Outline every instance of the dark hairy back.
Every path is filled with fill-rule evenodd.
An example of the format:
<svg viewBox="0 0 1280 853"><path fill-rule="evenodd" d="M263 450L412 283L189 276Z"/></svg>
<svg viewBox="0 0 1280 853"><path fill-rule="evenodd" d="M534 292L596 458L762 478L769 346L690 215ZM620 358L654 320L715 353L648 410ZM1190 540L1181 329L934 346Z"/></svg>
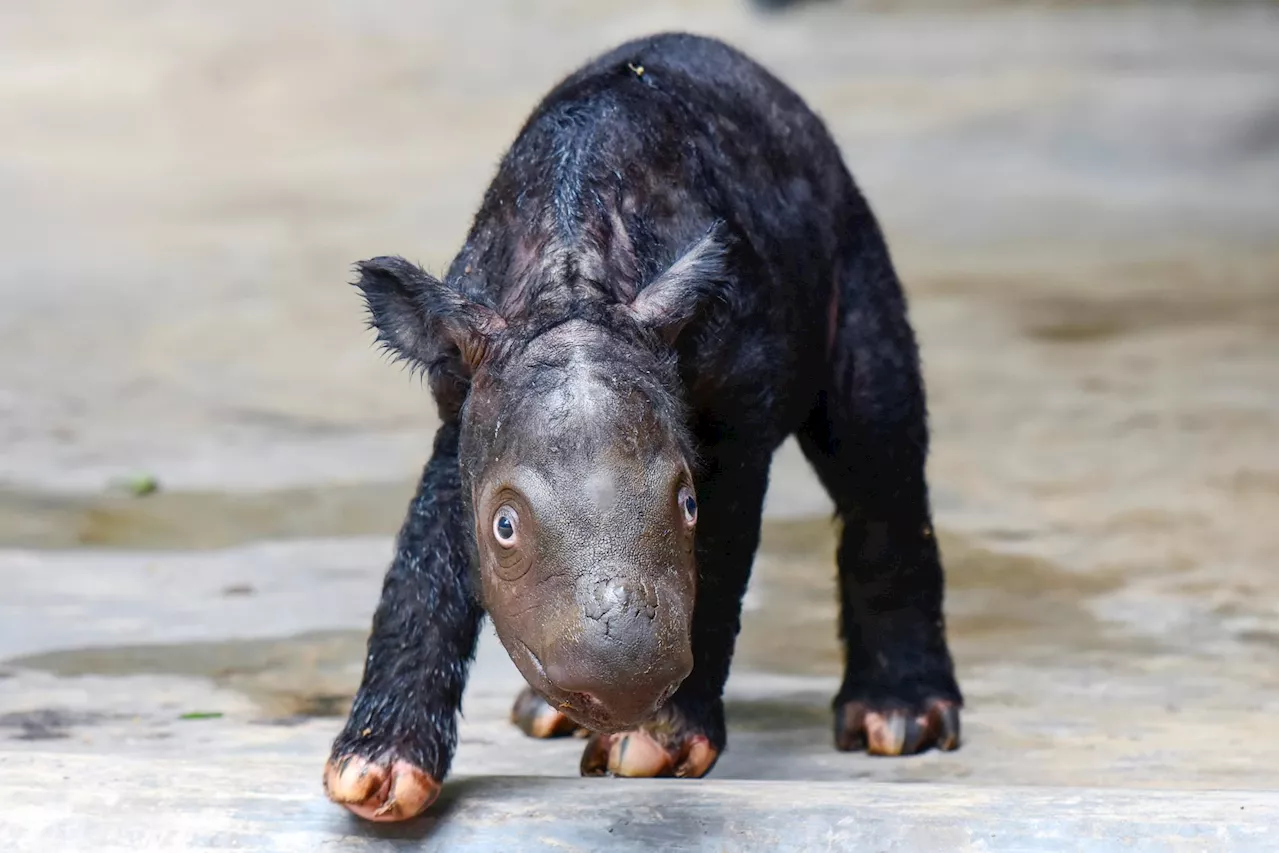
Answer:
<svg viewBox="0 0 1280 853"><path fill-rule="evenodd" d="M714 388L701 387L696 374L684 377L694 397L725 394L736 376L752 376L752 381L808 373L826 325L826 311L841 246L866 210L824 125L795 93L746 56L715 40L685 34L664 34L627 43L592 61L557 85L536 107L503 160L448 277L467 297L491 306L504 316L544 328L592 312L592 306L629 300L713 225L720 222L732 281L723 298L691 327L680 345L684 364L716 365ZM763 376L760 363L766 350L772 354Z"/></svg>

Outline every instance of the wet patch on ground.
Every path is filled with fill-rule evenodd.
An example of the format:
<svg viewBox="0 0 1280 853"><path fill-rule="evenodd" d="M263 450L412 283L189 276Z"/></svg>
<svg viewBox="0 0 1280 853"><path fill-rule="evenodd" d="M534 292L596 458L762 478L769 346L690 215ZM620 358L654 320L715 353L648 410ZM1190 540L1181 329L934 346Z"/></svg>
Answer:
<svg viewBox="0 0 1280 853"><path fill-rule="evenodd" d="M912 290L921 295L983 299L993 310L1012 317L1017 333L1036 343L1090 346L1130 335L1224 327L1265 340L1275 340L1280 297L1274 286L1279 268L1275 247L1249 246L1232 251L1131 261L1065 258L1054 272L1014 272L998 269L984 273L933 271L915 277Z"/></svg>
<svg viewBox="0 0 1280 853"><path fill-rule="evenodd" d="M61 495L0 489L0 542L9 547L36 548L98 547L103 548L209 549L268 539L395 534L415 486L409 483L343 485L249 493L183 492L160 491L140 497L112 492L95 495Z"/></svg>
<svg viewBox="0 0 1280 853"><path fill-rule="evenodd" d="M725 701L726 720L730 729L736 732L757 732L777 734L796 730L827 729L832 726L832 713L830 707L830 697L813 694L802 694L755 699L730 698Z"/></svg>
<svg viewBox="0 0 1280 853"><path fill-rule="evenodd" d="M12 739L26 741L61 740L71 737L74 729L116 718L116 716L90 712L53 708L41 708L33 710L0 714L0 732L8 732Z"/></svg>
<svg viewBox="0 0 1280 853"><path fill-rule="evenodd" d="M1055 661L1096 652L1139 654L1155 650L1153 644L1099 623L1089 608L1090 601L1124 586L1122 572L1077 573L1044 558L992 549L975 538L940 529L938 535L947 577L948 632L954 653L962 663L989 658ZM836 566L837 525L826 518L796 521L765 521L761 549L755 567L734 662L755 670L839 677L844 657L838 636L838 600Z"/></svg>
<svg viewBox="0 0 1280 853"><path fill-rule="evenodd" d="M1275 292L1220 293L1197 291L1192 293L1081 295L1047 295L1034 299L1016 300L1019 325L1026 336L1037 341L1061 344L1089 344L1140 332L1166 331L1181 328L1229 325L1233 328L1276 337L1277 296Z"/></svg>
<svg viewBox="0 0 1280 853"><path fill-rule="evenodd" d="M286 722L315 717L342 717L346 714L359 679L367 635L357 631L313 632L290 638L125 646L61 650L16 658L6 662L11 667L41 671L62 677L161 675L202 678L245 695L260 709L263 721Z"/></svg>

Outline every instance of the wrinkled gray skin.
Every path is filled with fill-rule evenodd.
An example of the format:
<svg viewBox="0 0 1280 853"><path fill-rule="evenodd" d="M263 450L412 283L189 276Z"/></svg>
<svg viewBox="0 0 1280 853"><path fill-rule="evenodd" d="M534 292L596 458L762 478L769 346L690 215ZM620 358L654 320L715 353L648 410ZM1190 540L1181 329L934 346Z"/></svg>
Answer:
<svg viewBox="0 0 1280 853"><path fill-rule="evenodd" d="M527 682L573 720L595 731L619 731L649 720L690 672L693 662L690 637L695 591L693 481L679 419L663 418L663 410L675 406L654 380L665 369L650 352L624 344L595 325L575 319L538 336L475 376L463 413L461 457L464 487L472 506L483 600L503 643ZM505 544L494 520L500 515L511 523L512 538Z"/></svg>

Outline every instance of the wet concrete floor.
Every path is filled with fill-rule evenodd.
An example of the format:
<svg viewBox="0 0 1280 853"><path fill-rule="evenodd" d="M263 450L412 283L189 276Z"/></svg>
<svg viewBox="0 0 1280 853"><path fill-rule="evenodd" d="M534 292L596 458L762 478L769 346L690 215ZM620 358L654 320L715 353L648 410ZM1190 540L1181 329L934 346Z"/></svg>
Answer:
<svg viewBox="0 0 1280 853"><path fill-rule="evenodd" d="M984 4L961 16L928 5L819 4L776 18L724 1L606 7L569 2L487 16L463 6L334 4L299 16L290 4L135 3L122 15L59 2L6 9L0 32L0 304L0 753L190 760L230 769L238 760L296 762L316 775L358 679L363 643L394 533L435 425L425 390L374 354L345 277L356 258L401 251L440 269L457 243L493 163L538 94L581 58L628 34L677 26L725 35L762 57L824 113L885 225L907 284L927 372L935 442L930 474L948 581L947 618L967 704L963 750L894 761L833 752L827 707L840 673L830 506L793 445L780 452L729 694L730 744L716 779L861 780L1148 789L1277 789L1277 333L1275 5L1176 4L1073 8ZM574 775L580 742L527 742L505 720L519 675L487 634L467 693L457 774ZM134 497L116 483L141 472L158 478L159 492Z"/></svg>

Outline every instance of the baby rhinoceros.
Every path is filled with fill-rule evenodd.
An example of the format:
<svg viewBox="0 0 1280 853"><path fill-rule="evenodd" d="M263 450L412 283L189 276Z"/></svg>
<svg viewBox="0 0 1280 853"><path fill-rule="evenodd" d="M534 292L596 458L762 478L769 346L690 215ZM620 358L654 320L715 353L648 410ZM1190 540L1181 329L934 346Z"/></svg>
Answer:
<svg viewBox="0 0 1280 853"><path fill-rule="evenodd" d="M904 298L881 232L822 123L791 90L741 53L713 39L670 33L625 43L566 78L535 109L498 168L466 241L442 282L399 258L381 257L359 264L359 284L382 344L425 371L443 423L400 534L373 623L362 683L324 773L328 796L364 819L409 819L432 803L450 766L467 669L485 612L530 689L518 696L512 718L535 738L588 731L581 769L585 775L701 777L711 769L727 742L722 698L759 531L771 457L793 434L833 500L843 526L837 560L846 673L834 703L836 748L895 756L958 745L960 697L942 623L943 575L929 515L925 397Z"/></svg>

